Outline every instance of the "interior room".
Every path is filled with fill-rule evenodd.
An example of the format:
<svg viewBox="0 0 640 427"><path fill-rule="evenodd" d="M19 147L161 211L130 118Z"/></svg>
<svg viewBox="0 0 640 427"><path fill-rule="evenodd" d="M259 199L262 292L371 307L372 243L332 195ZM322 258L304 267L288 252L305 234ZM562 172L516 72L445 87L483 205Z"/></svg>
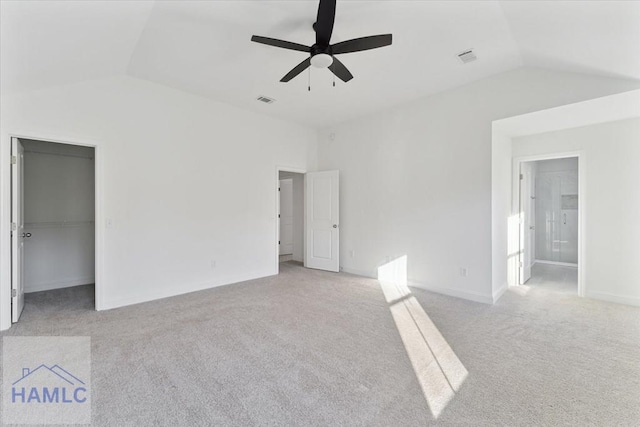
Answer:
<svg viewBox="0 0 640 427"><path fill-rule="evenodd" d="M23 139L19 139L24 163L22 199L23 221L18 227L22 232L23 262L25 305L28 310L45 310L49 308L71 307L94 308L93 302L95 273L95 224L94 220L95 184L94 149L90 147ZM50 303L52 298L65 299L65 305Z"/></svg>
<svg viewBox="0 0 640 427"><path fill-rule="evenodd" d="M577 294L577 281L579 224L579 179L578 172L579 164L577 156L557 159L541 160L521 163L521 187L520 196L523 214L529 218L524 220L524 233L528 233L523 246L525 253L521 255L525 267L529 269L520 280L521 284L538 287L553 288L562 292ZM531 186L527 192L522 186Z"/></svg>
<svg viewBox="0 0 640 427"><path fill-rule="evenodd" d="M279 175L279 212L278 216L279 222L279 262L292 262L303 263L304 259L304 174L295 172L289 172L280 170Z"/></svg>
<svg viewBox="0 0 640 427"><path fill-rule="evenodd" d="M638 184L640 158L640 2L596 1L146 1L4 1L0 1L0 336L2 424L222 426L270 425L640 426L640 195Z"/></svg>

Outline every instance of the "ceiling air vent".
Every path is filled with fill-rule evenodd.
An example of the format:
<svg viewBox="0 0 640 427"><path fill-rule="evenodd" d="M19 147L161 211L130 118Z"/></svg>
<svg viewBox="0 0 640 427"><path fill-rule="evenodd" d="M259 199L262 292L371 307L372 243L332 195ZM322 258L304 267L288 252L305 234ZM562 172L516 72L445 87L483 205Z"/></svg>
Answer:
<svg viewBox="0 0 640 427"><path fill-rule="evenodd" d="M263 96L260 96L256 99L259 101L267 104L271 104L272 103L276 101L274 99Z"/></svg>
<svg viewBox="0 0 640 427"><path fill-rule="evenodd" d="M460 60L465 64L477 60L477 56L476 55L471 48L462 52L457 55Z"/></svg>

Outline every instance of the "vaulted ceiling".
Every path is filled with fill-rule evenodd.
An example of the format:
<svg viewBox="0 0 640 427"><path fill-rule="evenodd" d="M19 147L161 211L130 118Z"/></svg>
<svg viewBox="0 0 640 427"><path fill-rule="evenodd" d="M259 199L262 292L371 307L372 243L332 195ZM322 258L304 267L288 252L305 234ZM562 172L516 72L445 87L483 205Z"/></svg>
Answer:
<svg viewBox="0 0 640 427"><path fill-rule="evenodd" d="M253 34L313 45L314 36L312 26L317 10L317 1L57 1L2 1L0 13L0 90L3 95L124 74L241 107L319 128L523 66L539 67L629 79L640 80L640 2L614 1L359 1L339 0L332 42L379 33L393 33L393 46L340 56L356 78L345 84L338 80L333 88L333 75L326 69L311 69L285 84L278 80L305 57L304 53L250 43ZM457 54L472 47L479 60L463 65ZM255 100L261 94L277 101L268 105ZM306 90L311 79L311 91Z"/></svg>

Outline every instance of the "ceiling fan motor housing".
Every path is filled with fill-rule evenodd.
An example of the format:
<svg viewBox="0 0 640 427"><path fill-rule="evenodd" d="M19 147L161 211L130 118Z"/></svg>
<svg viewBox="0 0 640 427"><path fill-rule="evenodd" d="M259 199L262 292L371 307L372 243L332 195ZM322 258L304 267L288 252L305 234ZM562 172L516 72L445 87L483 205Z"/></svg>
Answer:
<svg viewBox="0 0 640 427"><path fill-rule="evenodd" d="M323 54L332 55L331 49L330 46L324 46L324 47L317 44L313 44L315 45L311 46L310 51L312 57L319 54Z"/></svg>

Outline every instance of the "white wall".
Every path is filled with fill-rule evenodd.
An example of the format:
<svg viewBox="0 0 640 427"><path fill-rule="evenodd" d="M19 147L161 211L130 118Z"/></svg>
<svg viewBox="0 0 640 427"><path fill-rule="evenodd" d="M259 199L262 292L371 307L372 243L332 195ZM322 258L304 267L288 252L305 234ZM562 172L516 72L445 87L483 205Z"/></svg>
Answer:
<svg viewBox="0 0 640 427"><path fill-rule="evenodd" d="M585 238L584 283L587 297L596 298L636 305L640 304L640 192L640 118L631 119L530 136L513 138L513 157L579 151L585 154L579 166L586 168L586 200L581 200L585 224Z"/></svg>
<svg viewBox="0 0 640 427"><path fill-rule="evenodd" d="M292 257L294 261L303 262L304 258L304 174L288 172L280 172L280 179L289 178L293 179L293 252Z"/></svg>
<svg viewBox="0 0 640 427"><path fill-rule="evenodd" d="M570 171L575 173L577 177L577 175L579 164L577 157L570 157L566 158L552 159L546 160L542 160L531 162L536 166L538 173L557 172L566 172Z"/></svg>
<svg viewBox="0 0 640 427"><path fill-rule="evenodd" d="M94 148L46 143L37 141L21 140L24 147L24 206L25 232L32 236L24 240L24 264L25 268L24 285L25 293L94 283L94 237L95 233L94 212Z"/></svg>
<svg viewBox="0 0 640 427"><path fill-rule="evenodd" d="M492 121L498 119L637 88L640 84L570 73L560 73L536 69L519 69L353 121L323 131L319 143L319 170L339 169L341 174L341 265L345 271L375 276L378 267L395 258L407 255L408 277L412 284L448 294L490 303L507 287L506 269L500 269L500 277L492 278L492 234L506 237L507 223L492 223L492 192L499 192L499 188L492 188L492 161L511 160L510 147L501 147L492 154ZM493 171L493 181L506 192L501 200L493 200L494 208L504 211L506 219L510 211L511 167L506 165L502 170ZM460 276L460 267L467 268L467 277ZM503 245L506 253L507 242L505 237Z"/></svg>
<svg viewBox="0 0 640 427"><path fill-rule="evenodd" d="M9 176L10 134L16 134L41 139L56 139L97 145L96 162L98 184L96 213L98 249L103 254L97 261L97 309L106 309L269 275L277 273L275 246L276 232L276 183L273 177L277 165L309 170L315 169L317 134L313 130L129 77L119 77L38 91L2 99L0 122L1 231L0 240L0 318L2 328L8 327L10 218ZM106 221L111 220L111 228L105 229Z"/></svg>

